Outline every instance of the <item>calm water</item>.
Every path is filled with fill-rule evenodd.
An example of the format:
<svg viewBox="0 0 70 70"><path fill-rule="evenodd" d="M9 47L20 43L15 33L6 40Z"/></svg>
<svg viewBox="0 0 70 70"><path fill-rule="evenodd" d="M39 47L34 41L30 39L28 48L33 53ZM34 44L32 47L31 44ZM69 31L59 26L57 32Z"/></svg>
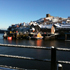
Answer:
<svg viewBox="0 0 70 70"><path fill-rule="evenodd" d="M50 50L46 50L36 49L32 49L22 48L8 47L2 47L1 45L0 50L0 54L4 54L15 55L23 56L36 58L41 59L50 59L51 58L51 54ZM31 69L46 70L50 70L51 69L50 66L51 68L50 64L51 66L50 62L35 61L31 60L33 61L29 60L25 60L21 59L20 61L20 59L8 58L0 57L0 65L5 65L18 67L22 68ZM65 48L70 48L70 41L56 40L50 40L46 41L42 40L24 40L26 39L22 40L14 40L10 41L5 39L3 39L2 35L3 37L3 34L0 34L0 43L5 44L12 44L23 45L38 46L51 47L51 46ZM70 53L70 52L65 52L57 51L57 60L63 60L70 61L70 55L69 57ZM65 64L61 64L63 65L63 70L69 70L70 69L70 65Z"/></svg>

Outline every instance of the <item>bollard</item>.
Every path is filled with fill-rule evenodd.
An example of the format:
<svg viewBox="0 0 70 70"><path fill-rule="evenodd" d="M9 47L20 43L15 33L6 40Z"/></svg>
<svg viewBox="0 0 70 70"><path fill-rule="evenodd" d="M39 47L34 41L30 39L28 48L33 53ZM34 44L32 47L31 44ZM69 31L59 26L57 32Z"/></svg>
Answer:
<svg viewBox="0 0 70 70"><path fill-rule="evenodd" d="M57 66L57 70L62 70L63 69L61 64L58 64Z"/></svg>
<svg viewBox="0 0 70 70"><path fill-rule="evenodd" d="M56 49L53 45L51 48L51 70L56 70Z"/></svg>

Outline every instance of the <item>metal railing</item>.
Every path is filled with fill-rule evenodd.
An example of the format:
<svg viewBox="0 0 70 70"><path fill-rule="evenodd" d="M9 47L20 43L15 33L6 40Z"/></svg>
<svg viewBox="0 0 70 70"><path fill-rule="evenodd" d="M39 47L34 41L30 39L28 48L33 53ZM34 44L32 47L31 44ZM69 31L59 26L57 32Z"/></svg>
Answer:
<svg viewBox="0 0 70 70"><path fill-rule="evenodd" d="M51 50L51 59L39 59L28 57L20 56L10 55L4 54L0 54L0 57L4 57L15 58L22 59L31 60L42 61L47 62L51 62L51 70L62 70L62 65L59 64L57 69L57 65L55 64L59 63L64 64L62 63L66 64L70 64L70 61L56 61L56 51L65 51L70 52L70 49L68 48L55 48L54 46L50 47L46 47L36 46L32 46L20 45L6 44L0 44L0 46L9 47L13 47L24 48L37 49L47 50Z"/></svg>
<svg viewBox="0 0 70 70"><path fill-rule="evenodd" d="M0 65L0 70L29 70L27 69L26 69L15 67L4 65ZM32 70L37 70L35 69L34 69Z"/></svg>

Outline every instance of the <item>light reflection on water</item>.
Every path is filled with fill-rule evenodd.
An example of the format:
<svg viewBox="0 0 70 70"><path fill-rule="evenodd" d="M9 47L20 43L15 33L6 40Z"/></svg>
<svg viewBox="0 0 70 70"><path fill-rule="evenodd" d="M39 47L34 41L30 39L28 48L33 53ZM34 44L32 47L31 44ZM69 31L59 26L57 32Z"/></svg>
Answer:
<svg viewBox="0 0 70 70"><path fill-rule="evenodd" d="M33 49L21 48L7 47L0 47L0 53L2 54L6 54L15 55L24 56L36 58L41 59L50 59L51 58L51 54L50 50L45 50L37 49ZM9 44L25 45L35 46L39 46L50 47L52 46L57 47L70 48L70 42L66 41L58 40L46 40L48 41L40 40L25 40L27 39L21 40L11 40L3 39L2 35L3 37L3 34L0 34L0 43ZM17 59L7 58L0 57L0 64L6 64L12 66L10 65L15 66L16 66L24 68L30 68L31 69L32 68L42 70L50 70L50 64L51 66L50 62L42 62L38 61L24 60ZM70 52L67 52L57 51L57 60L66 60L70 61L70 55L69 57L70 53ZM68 66L64 64L63 63L63 68L64 66L63 70L67 70L67 67L69 69L70 68L68 64Z"/></svg>
<svg viewBox="0 0 70 70"><path fill-rule="evenodd" d="M38 40L37 39L36 44L37 46L41 46L42 44L42 39Z"/></svg>

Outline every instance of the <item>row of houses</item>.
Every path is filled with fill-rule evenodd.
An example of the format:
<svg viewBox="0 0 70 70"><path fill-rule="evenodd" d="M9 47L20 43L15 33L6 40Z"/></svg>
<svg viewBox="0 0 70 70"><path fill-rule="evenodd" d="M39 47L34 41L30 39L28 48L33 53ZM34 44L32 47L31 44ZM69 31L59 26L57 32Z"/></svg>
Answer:
<svg viewBox="0 0 70 70"><path fill-rule="evenodd" d="M59 27L55 24L59 23L59 26L66 24L70 24L70 18L68 16L68 18L54 17L49 14L47 14L45 18L40 18L39 20L28 22L30 23L24 23L26 22L18 24L11 24L13 25L9 26L8 31L12 33L12 32L16 33L14 32L51 32L52 26L53 26L55 30L54 31L58 30L55 28L61 28Z"/></svg>

